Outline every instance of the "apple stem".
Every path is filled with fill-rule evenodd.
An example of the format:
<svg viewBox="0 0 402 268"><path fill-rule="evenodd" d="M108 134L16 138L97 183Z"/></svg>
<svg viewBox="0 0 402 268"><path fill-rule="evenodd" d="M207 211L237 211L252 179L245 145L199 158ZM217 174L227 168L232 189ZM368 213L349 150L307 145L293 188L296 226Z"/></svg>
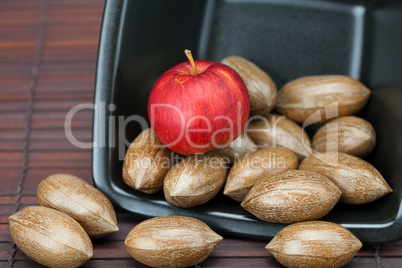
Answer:
<svg viewBox="0 0 402 268"><path fill-rule="evenodd" d="M186 49L184 52L189 60L192 66L193 70L193 75L198 75L198 72L196 67L195 62L193 58L192 54L190 50Z"/></svg>

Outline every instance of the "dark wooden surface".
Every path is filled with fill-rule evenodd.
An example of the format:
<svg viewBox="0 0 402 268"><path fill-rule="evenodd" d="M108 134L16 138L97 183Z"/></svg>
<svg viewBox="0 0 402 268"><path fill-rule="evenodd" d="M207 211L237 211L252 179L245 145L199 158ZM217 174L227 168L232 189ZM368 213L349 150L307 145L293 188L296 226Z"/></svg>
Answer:
<svg viewBox="0 0 402 268"><path fill-rule="evenodd" d="M81 149L74 146L67 140L64 130L64 122L66 115L71 108L80 103L91 103L93 99L97 47L103 8L103 0L1 0L0 5L0 208L0 267L35 267L40 266L32 261L13 244L9 235L8 216L25 206L37 204L36 197L36 190L40 180L53 173L70 173L79 176L91 183L91 149ZM268 241L264 242L226 237L209 258L197 267L281 267L264 247ZM84 267L145 267L130 257L125 249L123 241L128 233L141 219L118 210L117 214L120 231L101 240L94 240L94 256ZM346 267L402 267L402 241L383 246L365 246ZM86 109L77 113L73 120L73 133L77 139L83 142L91 142L92 110Z"/></svg>

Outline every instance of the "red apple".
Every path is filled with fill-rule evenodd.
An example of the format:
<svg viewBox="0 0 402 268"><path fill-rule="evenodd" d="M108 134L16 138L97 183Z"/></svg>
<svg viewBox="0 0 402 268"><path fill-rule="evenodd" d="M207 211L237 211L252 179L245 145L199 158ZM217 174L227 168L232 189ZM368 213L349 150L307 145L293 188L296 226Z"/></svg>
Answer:
<svg viewBox="0 0 402 268"><path fill-rule="evenodd" d="M175 66L164 73L155 83L151 90L148 102L148 114L151 125L156 135L165 146L177 153L183 155L189 155L207 152L215 148L229 143L238 137L243 130L249 115L250 109L249 95L245 84L239 74L231 68L221 63L203 60L194 61L189 50L184 50L190 62L184 62Z"/></svg>

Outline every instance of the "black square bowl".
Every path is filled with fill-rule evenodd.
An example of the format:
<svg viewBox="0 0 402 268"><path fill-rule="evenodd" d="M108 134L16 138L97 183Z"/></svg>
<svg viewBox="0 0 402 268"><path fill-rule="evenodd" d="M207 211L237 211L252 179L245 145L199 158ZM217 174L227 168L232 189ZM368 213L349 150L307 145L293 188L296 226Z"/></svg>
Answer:
<svg viewBox="0 0 402 268"><path fill-rule="evenodd" d="M402 238L401 196L402 192L402 110L400 106L402 99L402 8L400 1L388 1L250 0L191 1L179 0L110 0L106 2L100 41L97 70L93 130L93 178L95 186L108 196L116 207L146 217L177 214L195 217L205 222L219 233L250 238L270 239L285 225L264 222L254 217L229 198L221 194L206 204L188 209L171 206L164 199L163 194L147 195L128 187L122 180L122 165L127 146L143 128L148 126L147 111L147 100L152 85L163 72L175 65L186 60L183 51L187 48L192 50L195 58L219 61L228 55L240 55L254 62L271 75L279 88L288 81L306 75L333 74L344 74L360 80L372 89L372 96L366 108L360 115L372 123L377 133L377 147L367 160L380 171L393 189L393 193L372 203L359 206L338 205L322 219L339 223L350 230L366 244L383 244Z"/></svg>

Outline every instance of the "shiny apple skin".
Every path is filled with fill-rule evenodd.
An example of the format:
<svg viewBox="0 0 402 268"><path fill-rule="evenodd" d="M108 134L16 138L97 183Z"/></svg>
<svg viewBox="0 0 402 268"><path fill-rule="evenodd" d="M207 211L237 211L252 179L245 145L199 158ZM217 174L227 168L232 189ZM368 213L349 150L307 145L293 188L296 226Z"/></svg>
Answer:
<svg viewBox="0 0 402 268"><path fill-rule="evenodd" d="M193 75L193 69L190 62L184 62L173 67L167 71L156 81L151 90L148 102L148 116L153 130L162 143L175 152L182 155L192 155L207 152L219 146L229 143L238 137L243 130L250 113L250 105L248 92L245 84L239 74L231 68L221 63L203 60L196 60L195 64L199 75Z"/></svg>

